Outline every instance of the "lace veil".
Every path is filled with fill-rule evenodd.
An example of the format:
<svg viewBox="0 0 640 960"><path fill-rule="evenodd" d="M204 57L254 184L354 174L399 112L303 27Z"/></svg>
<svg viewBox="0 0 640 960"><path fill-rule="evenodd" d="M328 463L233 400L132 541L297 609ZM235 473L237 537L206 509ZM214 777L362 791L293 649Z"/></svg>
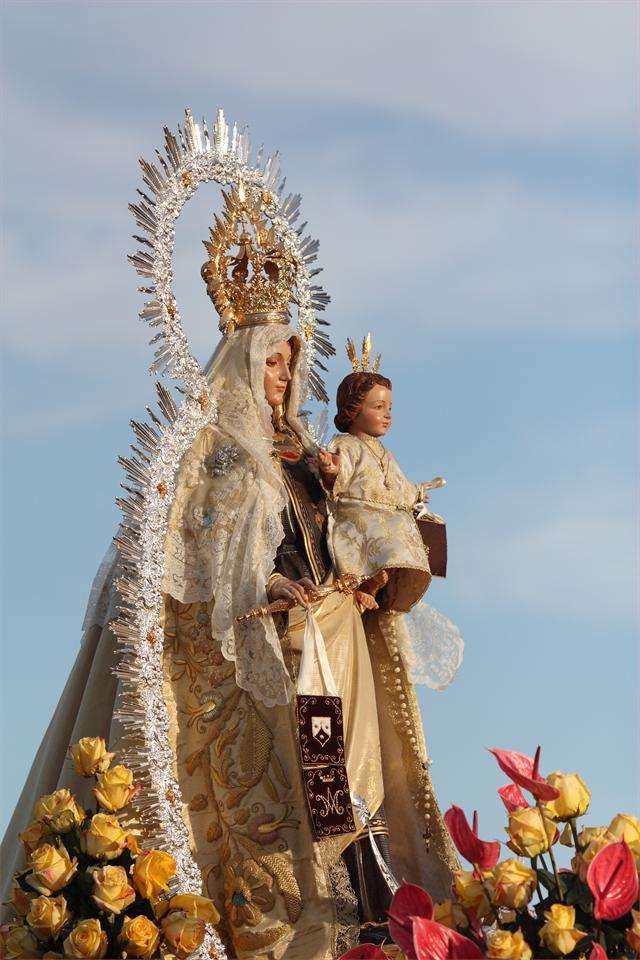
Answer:
<svg viewBox="0 0 640 960"><path fill-rule="evenodd" d="M279 638L271 616L237 624L236 616L267 602L266 583L273 570L277 549L284 535L281 517L287 499L280 472L273 458L272 411L265 398L263 381L266 358L275 343L286 339L294 343L293 375L286 396L286 418L309 451L314 445L297 411L306 392L308 374L303 345L291 326L272 324L237 330L222 342L205 369L211 395L218 405L218 423L200 431L179 466L165 547L164 591L183 603L212 600L211 633L220 641L225 658L235 662L237 684L268 706L289 702L293 687L283 660Z"/></svg>

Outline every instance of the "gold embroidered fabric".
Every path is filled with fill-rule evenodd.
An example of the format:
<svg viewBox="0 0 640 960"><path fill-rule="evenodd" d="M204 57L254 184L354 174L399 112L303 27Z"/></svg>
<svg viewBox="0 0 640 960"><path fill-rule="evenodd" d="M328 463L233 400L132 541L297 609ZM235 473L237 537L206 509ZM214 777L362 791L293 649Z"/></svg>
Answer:
<svg viewBox="0 0 640 960"><path fill-rule="evenodd" d="M375 438L362 439L350 434L340 434L332 439L328 449L341 452L339 472L327 501L330 516L328 539L330 550L337 574L350 573L369 578L385 568L391 577L383 595L383 605L390 610L407 611L423 596L431 580L428 556L411 510L420 497L420 486L407 480L392 454Z"/></svg>

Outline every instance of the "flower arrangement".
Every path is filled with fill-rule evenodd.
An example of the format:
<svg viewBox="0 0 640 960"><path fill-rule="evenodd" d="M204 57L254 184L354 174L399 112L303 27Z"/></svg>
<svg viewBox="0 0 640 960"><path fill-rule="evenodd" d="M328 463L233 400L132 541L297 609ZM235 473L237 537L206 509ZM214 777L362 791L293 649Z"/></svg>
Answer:
<svg viewBox="0 0 640 960"><path fill-rule="evenodd" d="M33 821L20 836L27 856L27 868L14 877L11 904L17 920L0 928L1 955L9 960L21 958L139 958L145 960L155 957L188 958L203 942L207 924L216 924L220 918L212 901L194 894L171 894L168 887L175 872L175 861L167 852L157 849L142 850L122 814L138 790L131 771L121 764L112 765L115 754L108 752L103 738L85 737L69 748L77 775L95 779L96 812L85 811L65 787L39 799L34 808Z"/></svg>
<svg viewBox="0 0 640 960"><path fill-rule="evenodd" d="M540 747L533 758L516 752L494 749L490 751L511 782L497 791L507 811L507 846L516 856L500 860L500 842L480 839L476 812L470 825L462 809L454 805L443 816L456 849L472 868L455 872L450 899L434 904L425 890L404 882L394 896L389 911L389 933L397 949L364 944L347 952L340 960L382 960L400 954L408 960L470 960L531 960L535 958L577 958L593 960L640 956L639 870L640 866L640 819L628 814L617 814L607 826L578 828L577 820L587 813L591 797L588 787L577 773L554 772L543 778L539 771ZM557 843L574 848L570 869L558 868L554 848Z"/></svg>

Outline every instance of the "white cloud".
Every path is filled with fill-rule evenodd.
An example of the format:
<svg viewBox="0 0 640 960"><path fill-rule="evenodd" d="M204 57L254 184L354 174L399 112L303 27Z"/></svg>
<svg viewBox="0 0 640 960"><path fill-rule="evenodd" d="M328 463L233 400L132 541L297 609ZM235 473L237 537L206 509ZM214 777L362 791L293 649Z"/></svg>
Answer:
<svg viewBox="0 0 640 960"><path fill-rule="evenodd" d="M634 129L638 10L633 2L550 0L546 2L386 2L205 4L184 1L180 3L131 2L114 6L106 3L71 9L65 17L59 7L14 5L11 26L38 57L45 42L68 51L77 69L120 83L125 68L135 89L179 90L236 90L268 97L280 109L308 96L314 105L333 100L341 104L433 118L460 128L495 135L531 137L567 136L578 130L600 128L604 133ZM212 112L217 104L190 104Z"/></svg>

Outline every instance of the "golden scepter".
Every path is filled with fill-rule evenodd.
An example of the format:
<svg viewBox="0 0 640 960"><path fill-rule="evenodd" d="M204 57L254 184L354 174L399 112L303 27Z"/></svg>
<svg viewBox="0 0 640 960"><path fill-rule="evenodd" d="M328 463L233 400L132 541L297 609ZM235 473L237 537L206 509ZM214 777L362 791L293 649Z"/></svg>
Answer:
<svg viewBox="0 0 640 960"><path fill-rule="evenodd" d="M337 578L332 584L315 587L313 600L321 600L335 592L339 592L347 596L354 594L364 578L358 577L353 574L347 573ZM236 622L242 622L258 618L275 613L288 611L299 605L295 600L283 599L274 601L267 605L255 608L243 614L236 617Z"/></svg>

